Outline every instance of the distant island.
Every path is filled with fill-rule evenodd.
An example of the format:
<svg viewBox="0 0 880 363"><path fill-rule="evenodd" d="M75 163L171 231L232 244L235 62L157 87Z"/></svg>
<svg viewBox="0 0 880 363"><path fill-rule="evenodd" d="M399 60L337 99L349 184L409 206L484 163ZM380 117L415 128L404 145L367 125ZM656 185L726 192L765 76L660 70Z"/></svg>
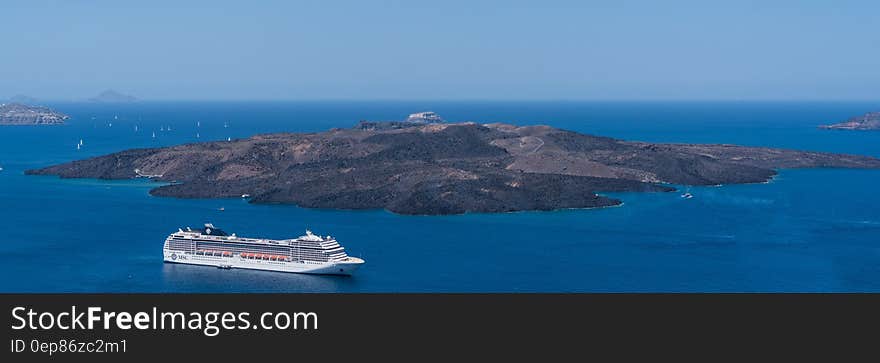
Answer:
<svg viewBox="0 0 880 363"><path fill-rule="evenodd" d="M105 90L96 96L88 100L92 102L111 103L125 103L136 102L138 99L130 95L123 94L114 90Z"/></svg>
<svg viewBox="0 0 880 363"><path fill-rule="evenodd" d="M880 112L870 112L860 116L851 118L841 123L820 126L820 128L838 130L880 130Z"/></svg>
<svg viewBox="0 0 880 363"><path fill-rule="evenodd" d="M544 126L516 126L507 124L449 123L415 119L387 125L364 122L353 128L314 133L285 133L260 135L238 140L197 143L162 148L134 149L30 171L26 174L57 175L66 178L124 179L146 177L170 183L151 190L151 195L187 198L249 197L252 203L289 203L311 208L356 209L383 209L402 214L455 214L469 212L502 212L614 206L622 202L596 193L623 191L650 192L674 191L663 183L702 185L767 182L778 168L842 167L847 168L880 168L880 159L870 157L719 144L703 145L632 142L590 135Z"/></svg>
<svg viewBox="0 0 880 363"><path fill-rule="evenodd" d="M30 106L17 103L0 104L0 125L56 125L63 124L69 117L68 115L54 111L46 107Z"/></svg>
<svg viewBox="0 0 880 363"><path fill-rule="evenodd" d="M27 96L28 95L17 94L7 100L7 103L15 103L25 105L31 105L31 106L39 104L39 100L33 97Z"/></svg>

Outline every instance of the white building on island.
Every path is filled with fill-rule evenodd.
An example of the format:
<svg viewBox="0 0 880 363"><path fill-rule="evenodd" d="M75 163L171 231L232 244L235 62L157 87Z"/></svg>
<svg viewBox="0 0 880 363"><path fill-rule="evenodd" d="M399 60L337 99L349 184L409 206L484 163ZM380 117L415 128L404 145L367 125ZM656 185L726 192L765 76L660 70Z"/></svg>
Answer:
<svg viewBox="0 0 880 363"><path fill-rule="evenodd" d="M434 112L426 111L428 112L423 112L415 113L411 114L407 117L406 122L420 123L439 123L444 121L439 115Z"/></svg>

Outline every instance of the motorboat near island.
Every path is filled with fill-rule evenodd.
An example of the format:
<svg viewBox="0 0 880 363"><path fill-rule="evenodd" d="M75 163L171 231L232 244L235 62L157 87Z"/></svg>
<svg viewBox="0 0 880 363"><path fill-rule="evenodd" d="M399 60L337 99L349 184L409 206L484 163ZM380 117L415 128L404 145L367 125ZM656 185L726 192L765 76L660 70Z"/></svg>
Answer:
<svg viewBox="0 0 880 363"><path fill-rule="evenodd" d="M171 234L165 241L163 251L165 262L212 266L224 269L240 268L284 272L316 274L350 275L364 263L362 259L348 256L343 247L331 236L321 237L307 230L305 235L292 239L279 240L239 237L234 234L228 234L209 223L200 229L185 228Z"/></svg>

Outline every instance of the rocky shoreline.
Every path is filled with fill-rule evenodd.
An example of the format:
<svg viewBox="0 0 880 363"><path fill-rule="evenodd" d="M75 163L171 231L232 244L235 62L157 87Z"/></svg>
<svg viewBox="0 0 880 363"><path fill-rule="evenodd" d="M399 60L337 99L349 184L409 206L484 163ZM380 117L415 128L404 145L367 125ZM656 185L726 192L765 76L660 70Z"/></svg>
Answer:
<svg viewBox="0 0 880 363"><path fill-rule="evenodd" d="M35 175L56 175L66 178L125 179L148 175L159 181L176 181L153 189L151 195L184 198L250 197L252 203L288 203L310 208L351 209L383 209L402 214L456 214L470 212L503 212L615 206L622 202L596 193L625 191L658 192L675 190L662 183L694 185L734 184L764 182L775 176L777 168L841 167L848 168L880 168L880 160L871 157L728 145L658 144L626 141L583 134L546 126L517 126L505 124L451 123L399 123L392 126L372 125L314 133L291 133L259 135L245 139L188 144L163 148L135 149L26 172Z"/></svg>
<svg viewBox="0 0 880 363"><path fill-rule="evenodd" d="M880 112L870 112L863 115L851 118L843 122L829 125L818 126L823 129L838 130L880 130Z"/></svg>

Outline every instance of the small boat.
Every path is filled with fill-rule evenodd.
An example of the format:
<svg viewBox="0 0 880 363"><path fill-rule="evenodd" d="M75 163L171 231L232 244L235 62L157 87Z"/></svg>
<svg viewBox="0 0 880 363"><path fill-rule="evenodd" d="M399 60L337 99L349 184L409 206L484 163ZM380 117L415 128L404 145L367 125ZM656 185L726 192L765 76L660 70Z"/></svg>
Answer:
<svg viewBox="0 0 880 363"><path fill-rule="evenodd" d="M221 207L217 209L219 210L217 211L225 211L225 207Z"/></svg>
<svg viewBox="0 0 880 363"><path fill-rule="evenodd" d="M2 166L0 166L0 171L3 171L4 170Z"/></svg>
<svg viewBox="0 0 880 363"><path fill-rule="evenodd" d="M242 193L241 198L248 198L252 195L248 194L243 194Z"/></svg>
<svg viewBox="0 0 880 363"><path fill-rule="evenodd" d="M687 192L683 194L682 193L681 198L687 199L689 199L693 198L693 195L691 193Z"/></svg>
<svg viewBox="0 0 880 363"><path fill-rule="evenodd" d="M231 137L228 137L227 140L227 142L231 142Z"/></svg>
<svg viewBox="0 0 880 363"><path fill-rule="evenodd" d="M219 264L217 267L221 269L231 269L232 267L232 265L228 264Z"/></svg>

